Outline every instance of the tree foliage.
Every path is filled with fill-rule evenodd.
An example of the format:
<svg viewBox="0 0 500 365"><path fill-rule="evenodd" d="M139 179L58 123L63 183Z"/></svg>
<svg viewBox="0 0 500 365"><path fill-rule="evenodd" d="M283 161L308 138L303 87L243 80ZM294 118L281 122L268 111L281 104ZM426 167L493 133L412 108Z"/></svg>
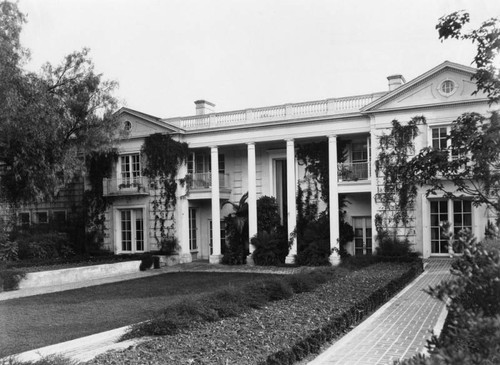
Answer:
<svg viewBox="0 0 500 365"><path fill-rule="evenodd" d="M500 124L498 111L494 111L486 116L473 112L463 114L453 121L448 139L451 140L450 147L444 150L425 148L411 161L411 169L414 173L421 186L427 186L427 195L442 192L448 199L465 195L471 197L475 205L483 204L493 209L498 216L500 209ZM500 101L500 70L496 68L498 55L500 50L500 31L499 20L494 18L487 20L477 29L465 32L464 27L469 21L469 14L463 11L459 11L440 18L437 28L441 40L450 39L469 40L476 45L477 51L472 63L477 67L477 71L473 77L477 86L475 93L483 92L487 95L490 106ZM445 184L445 180L452 182L452 188Z"/></svg>
<svg viewBox="0 0 500 365"><path fill-rule="evenodd" d="M476 53L473 62L478 70L473 77L477 86L476 93L483 91L487 94L491 104L500 102L500 70L495 67L500 48L500 30L498 18L492 18L486 21L477 29L466 32L463 27L470 21L470 17L468 13L464 11L458 11L440 18L436 28L439 34L439 39L443 41L450 38L461 40L469 40L476 45Z"/></svg>
<svg viewBox="0 0 500 365"><path fill-rule="evenodd" d="M39 73L27 72L22 67L28 56L28 52L21 46L19 38L25 18L14 3L5 1L0 4L0 78L2 82L0 89L0 128L2 132L0 139L0 159L4 167L1 180L1 189L3 197L12 203L35 202L53 198L61 188L85 170L85 156L90 153L108 149L118 136L118 122L112 114L116 106L116 100L112 94L117 85L115 81L106 81L95 71L88 49L71 53L58 65L45 64Z"/></svg>

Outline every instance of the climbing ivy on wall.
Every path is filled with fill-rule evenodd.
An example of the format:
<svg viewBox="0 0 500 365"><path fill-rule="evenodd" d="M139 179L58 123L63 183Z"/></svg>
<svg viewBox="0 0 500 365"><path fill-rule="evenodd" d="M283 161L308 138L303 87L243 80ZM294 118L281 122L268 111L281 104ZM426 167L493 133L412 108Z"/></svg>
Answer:
<svg viewBox="0 0 500 365"><path fill-rule="evenodd" d="M158 244L164 239L172 236L175 222L174 219L174 209L176 205L177 176L179 168L182 164L186 162L188 154L188 147L187 143L175 141L170 135L166 134L157 133L147 136L142 147L142 153L145 158L145 167L143 170L143 175L149 178L150 184L154 191L152 206L155 219L154 224L154 234ZM167 222L172 222L168 227Z"/></svg>
<svg viewBox="0 0 500 365"><path fill-rule="evenodd" d="M87 174L90 185L90 189L84 192L83 203L85 214L86 246L86 251L99 249L103 241L105 228L105 218L104 214L108 206L109 202L103 195L103 178L111 178L112 169L118 158L118 153L116 149L112 149L105 151L94 152L86 156L86 162Z"/></svg>
<svg viewBox="0 0 500 365"><path fill-rule="evenodd" d="M415 152L414 140L419 133L419 126L427 124L424 116L415 116L406 124L402 124L396 120L392 120L392 127L390 133L379 136L379 147L380 151L375 162L376 174L379 185L379 190L375 197L376 202L380 203L382 207L375 218L376 227L378 234L392 230L394 235L398 234L398 227L408 228L414 220L413 214L417 190L418 181L411 164L411 158Z"/></svg>

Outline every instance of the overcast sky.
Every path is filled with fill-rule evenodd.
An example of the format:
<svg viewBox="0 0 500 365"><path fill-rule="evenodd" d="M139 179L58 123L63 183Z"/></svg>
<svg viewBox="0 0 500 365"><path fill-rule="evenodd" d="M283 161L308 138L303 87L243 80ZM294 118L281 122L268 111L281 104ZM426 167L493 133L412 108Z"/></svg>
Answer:
<svg viewBox="0 0 500 365"><path fill-rule="evenodd" d="M37 71L44 62L59 63L67 53L89 46L97 70L107 78L117 80L121 86L116 93L121 105L160 117L171 117L195 114L194 100L205 99L215 103L217 111L223 111L368 93L387 90L387 75L401 73L408 81L446 60L470 65L474 54L472 45L463 41L440 42L435 27L439 17L462 8L470 12L473 25L478 25L488 18L500 16L500 0L362 0L356 1L338 0L49 0L19 0L19 7L28 17L22 36L23 45L31 50L31 60L27 67Z"/></svg>

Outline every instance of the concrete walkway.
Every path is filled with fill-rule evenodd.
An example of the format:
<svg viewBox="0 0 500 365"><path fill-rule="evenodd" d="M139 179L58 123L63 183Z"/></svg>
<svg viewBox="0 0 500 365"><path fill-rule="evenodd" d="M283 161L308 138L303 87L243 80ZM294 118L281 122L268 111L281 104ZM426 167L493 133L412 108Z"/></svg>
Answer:
<svg viewBox="0 0 500 365"><path fill-rule="evenodd" d="M423 290L435 285L443 280L451 277L450 270L451 259L431 259L427 261L426 271L422 274L401 292L373 314L311 362L307 365L392 365L394 360L407 358L425 350L426 340L430 338L432 329L436 333L441 331L447 312L444 304L428 295Z"/></svg>

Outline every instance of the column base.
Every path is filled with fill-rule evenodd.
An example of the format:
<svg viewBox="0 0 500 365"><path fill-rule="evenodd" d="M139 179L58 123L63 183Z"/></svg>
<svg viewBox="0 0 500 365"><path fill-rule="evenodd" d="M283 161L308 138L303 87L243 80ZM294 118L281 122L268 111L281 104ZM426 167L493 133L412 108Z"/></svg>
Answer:
<svg viewBox="0 0 500 365"><path fill-rule="evenodd" d="M287 264L295 264L295 255L288 255L287 257L286 255L285 262Z"/></svg>
<svg viewBox="0 0 500 365"><path fill-rule="evenodd" d="M180 262L181 264L188 263L192 262L192 255L189 253L185 254L180 254Z"/></svg>
<svg viewBox="0 0 500 365"><path fill-rule="evenodd" d="M209 259L209 263L212 264L219 264L221 262L222 256L223 255L210 255Z"/></svg>
<svg viewBox="0 0 500 365"><path fill-rule="evenodd" d="M255 266L255 263L253 259L252 253L250 253L246 258L246 265L249 266Z"/></svg>
<svg viewBox="0 0 500 365"><path fill-rule="evenodd" d="M340 256L335 250L334 253L333 251L329 257L330 264L335 267L336 266L340 265L341 261Z"/></svg>

